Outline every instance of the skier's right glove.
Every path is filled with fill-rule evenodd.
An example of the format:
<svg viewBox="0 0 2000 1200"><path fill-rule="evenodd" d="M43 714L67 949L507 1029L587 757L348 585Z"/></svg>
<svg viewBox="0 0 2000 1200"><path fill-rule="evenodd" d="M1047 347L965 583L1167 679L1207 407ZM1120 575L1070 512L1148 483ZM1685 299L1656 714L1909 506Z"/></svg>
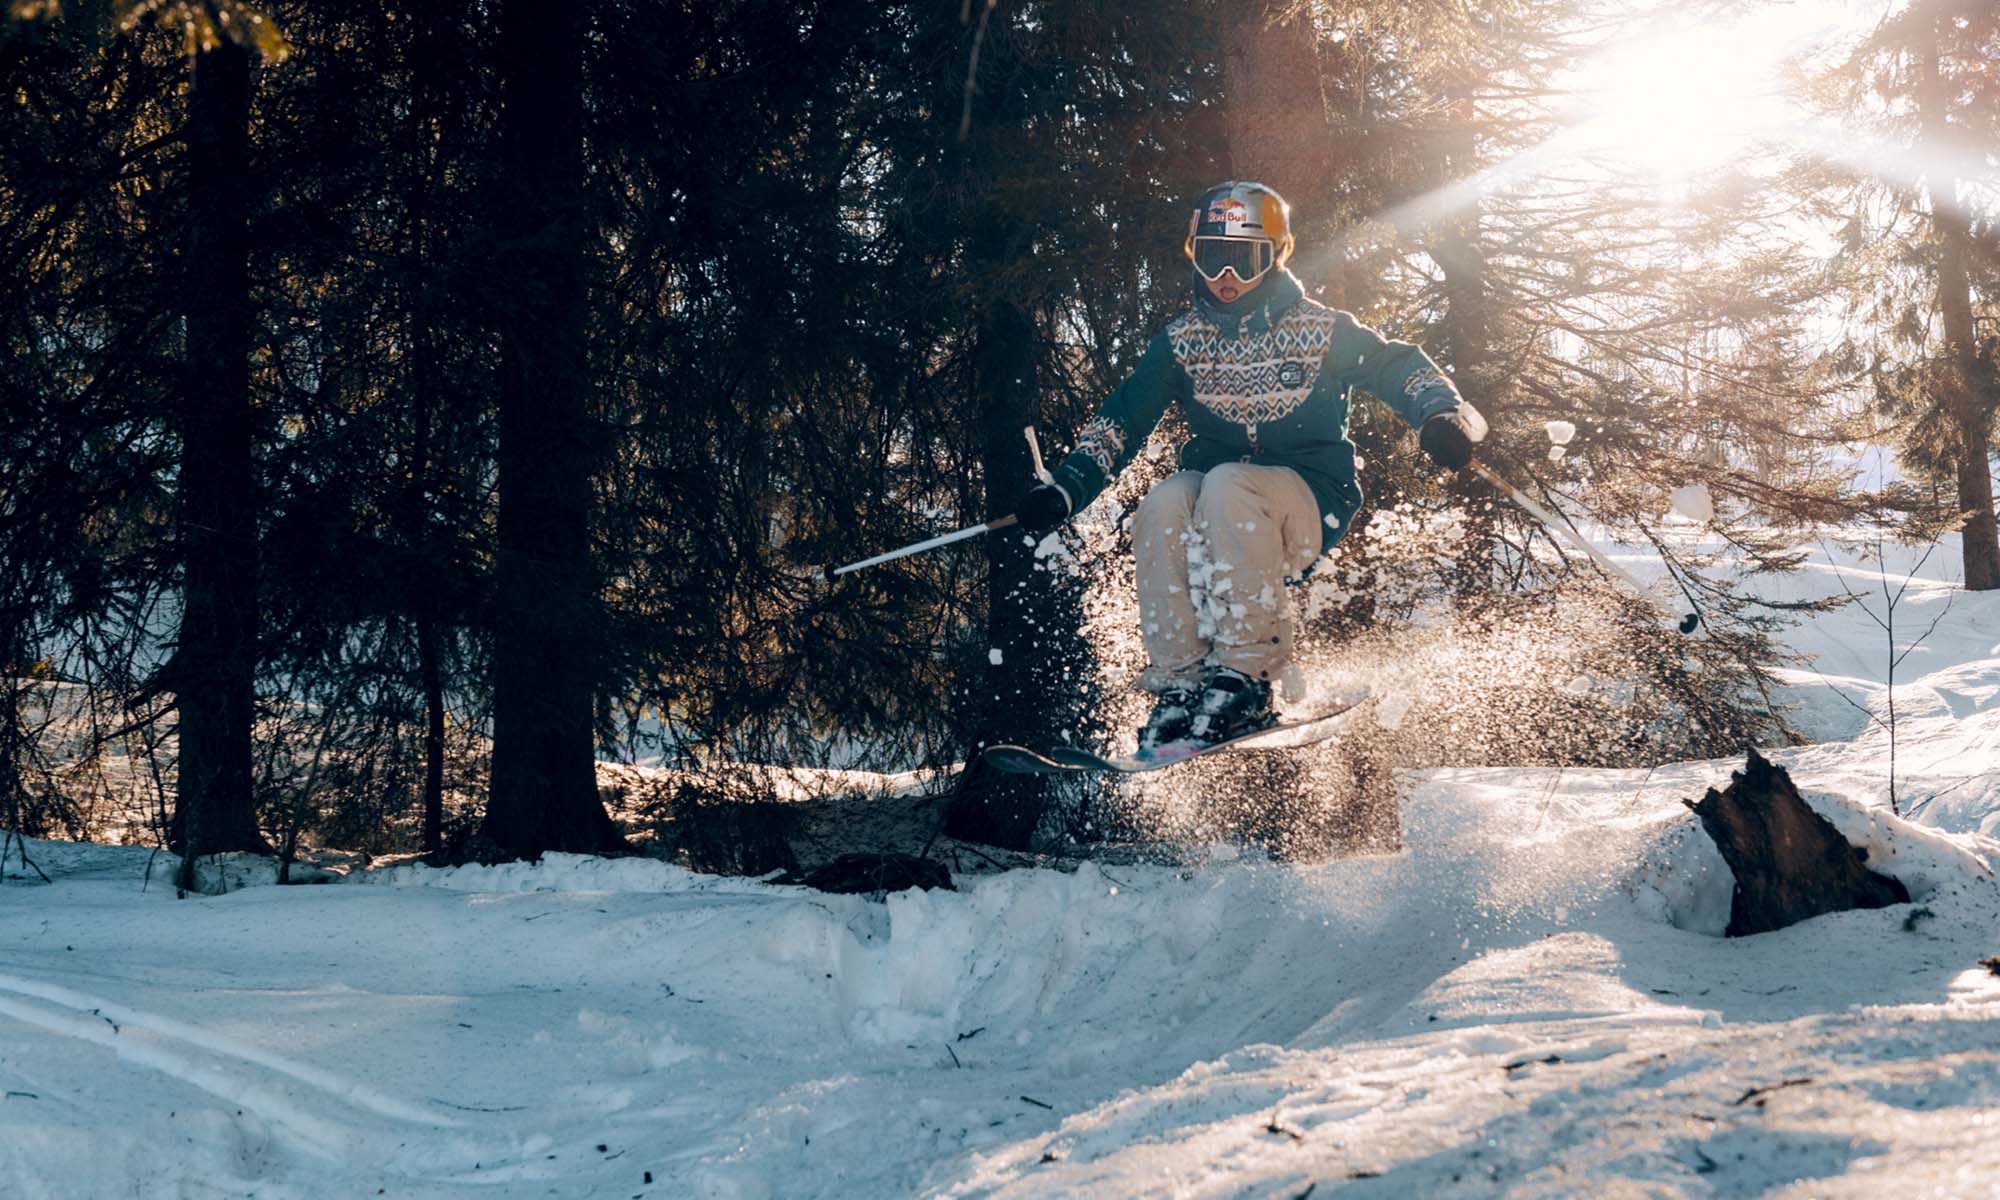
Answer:
<svg viewBox="0 0 2000 1200"><path fill-rule="evenodd" d="M1028 533L1042 533L1053 529L1070 516L1071 504L1067 493L1060 487L1050 484L1041 484L1028 491L1016 511L1018 527Z"/></svg>
<svg viewBox="0 0 2000 1200"><path fill-rule="evenodd" d="M1432 417L1424 424L1420 432L1420 447L1438 465L1449 470L1462 470L1471 463L1474 440L1460 415L1455 412L1445 412Z"/></svg>

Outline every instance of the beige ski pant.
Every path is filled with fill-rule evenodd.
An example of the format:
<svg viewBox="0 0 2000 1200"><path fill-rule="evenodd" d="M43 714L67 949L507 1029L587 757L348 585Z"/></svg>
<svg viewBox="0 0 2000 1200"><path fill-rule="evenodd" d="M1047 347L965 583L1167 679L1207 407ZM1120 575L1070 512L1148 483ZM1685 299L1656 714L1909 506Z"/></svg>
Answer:
<svg viewBox="0 0 2000 1200"><path fill-rule="evenodd" d="M1301 572L1318 556L1322 543L1317 500L1303 479L1289 468L1228 462L1208 472L1182 471L1159 483L1143 500L1134 516L1133 535L1142 638L1151 663L1139 685L1155 693L1176 682L1194 682L1205 665L1227 666L1249 676L1275 681L1291 656L1293 635L1292 605L1284 580Z"/></svg>

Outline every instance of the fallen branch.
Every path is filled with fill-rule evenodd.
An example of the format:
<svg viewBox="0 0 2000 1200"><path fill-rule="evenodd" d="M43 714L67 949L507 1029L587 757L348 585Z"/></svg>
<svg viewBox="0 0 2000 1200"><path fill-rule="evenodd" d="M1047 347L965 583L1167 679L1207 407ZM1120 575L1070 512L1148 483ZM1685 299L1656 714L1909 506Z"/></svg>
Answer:
<svg viewBox="0 0 2000 1200"><path fill-rule="evenodd" d="M1773 1084L1749 1089L1731 1105L1740 1106L1756 1097L1768 1095L1780 1089L1811 1084L1814 1080L1810 1077L1800 1077L1783 1080Z"/></svg>

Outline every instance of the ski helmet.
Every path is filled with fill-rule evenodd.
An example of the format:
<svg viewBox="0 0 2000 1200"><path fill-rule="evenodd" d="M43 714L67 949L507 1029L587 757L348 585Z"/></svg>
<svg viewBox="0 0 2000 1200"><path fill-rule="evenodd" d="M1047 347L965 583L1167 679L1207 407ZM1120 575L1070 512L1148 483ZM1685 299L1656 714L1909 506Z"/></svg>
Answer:
<svg viewBox="0 0 2000 1200"><path fill-rule="evenodd" d="M1244 285L1253 285L1273 268L1283 268L1294 248L1287 204L1272 188L1257 182L1229 181L1214 186L1203 194L1191 215L1185 253L1199 275L1212 282L1226 270L1231 270Z"/></svg>

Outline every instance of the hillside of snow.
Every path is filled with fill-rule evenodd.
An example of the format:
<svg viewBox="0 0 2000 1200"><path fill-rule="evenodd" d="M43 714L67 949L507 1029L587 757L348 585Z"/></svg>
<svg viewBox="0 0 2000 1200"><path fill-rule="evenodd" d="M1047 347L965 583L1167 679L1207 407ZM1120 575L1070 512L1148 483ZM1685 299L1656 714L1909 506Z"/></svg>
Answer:
<svg viewBox="0 0 2000 1200"><path fill-rule="evenodd" d="M1955 592L1951 543L1909 577L1915 558L1829 543L1777 598L1904 590L1896 608L1894 791L1907 820L1890 814L1889 641L1858 604L1811 620L1790 639L1810 661L1785 676L1815 745L1770 751L1815 806L1915 895L1913 905L1825 916L1773 934L1724 941L1731 879L1681 803L1726 784L1739 759L1640 770L1440 769L1405 779L1403 852L1300 867L1219 855L1195 870L1133 865L1009 871L877 902L692 873L654 860L553 857L539 865L364 871L321 887L247 887L215 898L178 902L139 848L36 842L6 863L0 890L0 1196L440 1197L1349 1196L1984 1196L2000 1194L2000 978L1978 963L2000 949L2000 596Z"/></svg>

